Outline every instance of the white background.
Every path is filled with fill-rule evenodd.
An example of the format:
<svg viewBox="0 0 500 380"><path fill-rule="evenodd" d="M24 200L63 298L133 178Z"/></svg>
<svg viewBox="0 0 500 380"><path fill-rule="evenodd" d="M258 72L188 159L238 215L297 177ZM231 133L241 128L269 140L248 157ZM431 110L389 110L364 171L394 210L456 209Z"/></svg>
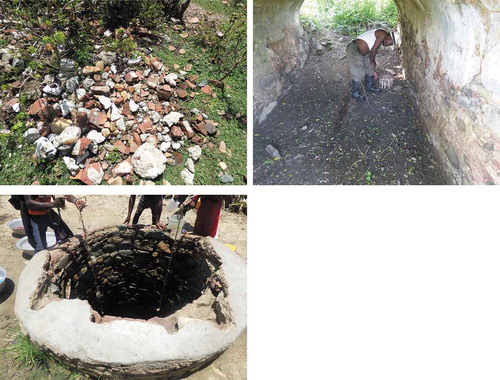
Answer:
<svg viewBox="0 0 500 380"><path fill-rule="evenodd" d="M248 329L249 351L249 379L427 379L500 379L499 235L500 193L499 187L264 187L255 186L249 190L249 312Z"/></svg>

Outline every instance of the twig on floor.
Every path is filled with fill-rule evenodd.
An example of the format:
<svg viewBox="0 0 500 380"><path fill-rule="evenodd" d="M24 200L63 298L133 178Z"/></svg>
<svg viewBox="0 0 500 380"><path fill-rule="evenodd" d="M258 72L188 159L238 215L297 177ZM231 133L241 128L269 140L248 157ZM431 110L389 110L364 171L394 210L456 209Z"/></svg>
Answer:
<svg viewBox="0 0 500 380"><path fill-rule="evenodd" d="M358 179L358 181L363 179L370 170L373 165L377 162L382 154L389 149L396 140L398 138L393 138L393 139L389 145L377 154L377 155L374 160L371 164L366 170L362 176Z"/></svg>
<svg viewBox="0 0 500 380"><path fill-rule="evenodd" d="M353 168L357 163L362 162L365 158L370 148L369 146L364 153L363 152L362 157L354 162L346 173L345 176L347 177ZM359 146L358 149L359 151Z"/></svg>

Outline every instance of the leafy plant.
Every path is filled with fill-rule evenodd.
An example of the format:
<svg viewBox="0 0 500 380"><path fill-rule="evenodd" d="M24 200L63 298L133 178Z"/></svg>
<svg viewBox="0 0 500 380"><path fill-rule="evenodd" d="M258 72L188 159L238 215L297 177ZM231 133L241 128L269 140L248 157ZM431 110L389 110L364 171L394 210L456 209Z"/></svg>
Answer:
<svg viewBox="0 0 500 380"><path fill-rule="evenodd" d="M107 158L111 163L115 164L121 161L121 156L118 150L115 148L116 149L109 153L108 154Z"/></svg>
<svg viewBox="0 0 500 380"><path fill-rule="evenodd" d="M32 368L47 368L49 363L49 358L43 351L33 344L28 336L19 331L14 333L12 340L13 343L7 348L3 350L8 351L12 351L15 355L15 362L20 366Z"/></svg>
<svg viewBox="0 0 500 380"><path fill-rule="evenodd" d="M309 22L310 19L314 25L318 25L335 28L345 35L355 36L369 29L377 27L387 27L392 28L396 26L398 21L398 12L393 0L318 0L318 13L313 16L302 16L301 20Z"/></svg>

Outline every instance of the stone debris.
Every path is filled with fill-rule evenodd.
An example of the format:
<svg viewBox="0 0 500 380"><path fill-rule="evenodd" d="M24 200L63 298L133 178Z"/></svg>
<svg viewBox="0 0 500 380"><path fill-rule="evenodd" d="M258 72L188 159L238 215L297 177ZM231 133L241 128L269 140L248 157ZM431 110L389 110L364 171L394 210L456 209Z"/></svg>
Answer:
<svg viewBox="0 0 500 380"><path fill-rule="evenodd" d="M234 180L232 176L226 173L227 174L223 174L220 178L220 181L223 183L230 183L234 182Z"/></svg>
<svg viewBox="0 0 500 380"><path fill-rule="evenodd" d="M52 84L47 85L43 88L43 92L47 95L52 96L59 96L62 91L61 87L56 83L52 83Z"/></svg>
<svg viewBox="0 0 500 380"><path fill-rule="evenodd" d="M24 136L26 140L26 142L31 143L33 143L41 137L37 128L29 128L29 129L25 131Z"/></svg>
<svg viewBox="0 0 500 380"><path fill-rule="evenodd" d="M195 175L187 168L184 168L181 172L180 174L186 185L193 185L194 183L194 179Z"/></svg>
<svg viewBox="0 0 500 380"><path fill-rule="evenodd" d="M31 91L31 101L26 112L30 115L24 135L26 143L35 145L35 154L37 158L48 159L61 158L73 178L92 185L104 182L115 185L130 184L138 180L154 180L162 175L167 165L185 165L180 177L187 185L194 182L195 165L203 158L203 150L215 147L212 137L220 135L219 125L198 109L186 106L193 98L201 97L204 103L214 95L207 79L200 81L197 75L187 74L194 69L192 64L167 66L158 58L148 55L120 60L115 53L96 45L96 52L91 55L95 60L89 66L79 67L76 61L66 58L61 59L59 72L26 83L23 91ZM24 65L12 46L0 50L0 62L6 62L11 67ZM5 112L22 112L19 98L14 96L6 101L0 101L0 109ZM221 142L218 150L222 153L226 153L225 143ZM180 47L171 47L178 54L186 51ZM219 111L218 116L225 115Z"/></svg>
<svg viewBox="0 0 500 380"><path fill-rule="evenodd" d="M200 146L196 145L195 146L188 148L189 157L195 162L196 162L200 159L202 152L202 150Z"/></svg>
<svg viewBox="0 0 500 380"><path fill-rule="evenodd" d="M192 173L194 174L195 173L195 169L193 160L190 158L188 158L185 165L188 170Z"/></svg>
<svg viewBox="0 0 500 380"><path fill-rule="evenodd" d="M265 148L266 152L274 159L277 160L277 159L281 159L281 156L279 152L275 147L270 144L268 144Z"/></svg>
<svg viewBox="0 0 500 380"><path fill-rule="evenodd" d="M150 142L146 142L138 148L132 157L132 163L134 171L137 174L142 178L149 179L154 179L160 176L164 171L166 167L166 158L163 153Z"/></svg>
<svg viewBox="0 0 500 380"><path fill-rule="evenodd" d="M45 137L40 137L36 142L36 148L35 152L37 157L40 158L44 159L46 158L51 159L55 157L57 153L57 150L53 144Z"/></svg>
<svg viewBox="0 0 500 380"><path fill-rule="evenodd" d="M77 164L75 159L71 157L67 156L65 156L64 158L63 156L63 161L70 172L72 176L78 175L77 174L79 170L80 170L80 168Z"/></svg>
<svg viewBox="0 0 500 380"><path fill-rule="evenodd" d="M100 164L98 163L94 163L86 166L81 175L81 179L85 184L90 185L99 185L102 181L104 174L103 170Z"/></svg>

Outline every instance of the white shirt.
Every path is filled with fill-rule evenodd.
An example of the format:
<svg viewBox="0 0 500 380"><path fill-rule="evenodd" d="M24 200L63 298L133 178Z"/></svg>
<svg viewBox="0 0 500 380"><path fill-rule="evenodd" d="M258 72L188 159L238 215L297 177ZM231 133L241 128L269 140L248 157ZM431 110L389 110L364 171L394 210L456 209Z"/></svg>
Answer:
<svg viewBox="0 0 500 380"><path fill-rule="evenodd" d="M373 47L376 40L375 32L381 29L373 29L375 30L370 30L357 37L357 39L360 39L365 41L368 45L370 51L371 51Z"/></svg>

